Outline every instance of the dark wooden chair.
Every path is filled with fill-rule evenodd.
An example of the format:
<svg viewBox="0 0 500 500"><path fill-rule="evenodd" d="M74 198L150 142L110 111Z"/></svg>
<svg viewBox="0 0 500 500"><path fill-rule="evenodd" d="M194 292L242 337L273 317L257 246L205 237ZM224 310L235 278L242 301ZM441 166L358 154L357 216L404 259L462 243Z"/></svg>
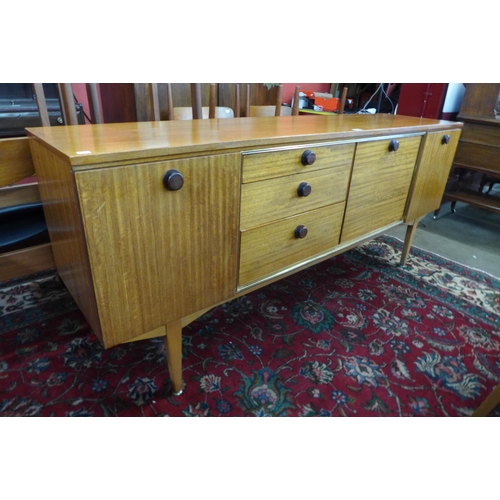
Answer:
<svg viewBox="0 0 500 500"><path fill-rule="evenodd" d="M344 87L342 92L340 101L339 106L338 114L340 115L344 113L345 106L347 98L348 87Z"/></svg>
<svg viewBox="0 0 500 500"><path fill-rule="evenodd" d="M217 106L217 84L210 84L209 106L202 106L202 92L200 83L190 83L191 102L191 106L175 106L173 96L171 83L166 83L166 89L167 111L167 120L184 120L199 119L228 118L239 117L240 99L239 85L236 86L235 108ZM138 114L141 116L150 116L152 121L161 121L159 90L159 85L155 83L146 84L141 97L136 98L136 106L139 110Z"/></svg>
<svg viewBox="0 0 500 500"><path fill-rule="evenodd" d="M246 109L245 116L249 117L266 116L296 116L300 113L298 108L299 100L300 87L296 85L294 96L294 107L282 106L282 100L283 86L279 85L277 89L276 100L275 105L250 105L250 86L247 84L246 91Z"/></svg>

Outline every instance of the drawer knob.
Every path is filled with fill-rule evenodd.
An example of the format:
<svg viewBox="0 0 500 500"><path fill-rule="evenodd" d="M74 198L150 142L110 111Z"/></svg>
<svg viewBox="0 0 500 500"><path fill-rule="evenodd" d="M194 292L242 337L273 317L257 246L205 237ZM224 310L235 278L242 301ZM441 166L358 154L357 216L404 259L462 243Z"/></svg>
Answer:
<svg viewBox="0 0 500 500"><path fill-rule="evenodd" d="M301 182L297 188L297 192L299 197L306 197L310 195L312 190L312 189L311 185L306 182Z"/></svg>
<svg viewBox="0 0 500 500"><path fill-rule="evenodd" d="M182 175L179 171L174 169L167 171L163 177L163 184L166 189L171 191L175 191L181 189L184 183L184 179Z"/></svg>
<svg viewBox="0 0 500 500"><path fill-rule="evenodd" d="M393 139L393 140L390 141L389 146L389 152L394 152L398 150L399 148L399 143L398 141Z"/></svg>
<svg viewBox="0 0 500 500"><path fill-rule="evenodd" d="M311 150L307 150L303 152L301 160L304 166L311 165L315 162L316 158L316 154L312 151Z"/></svg>
<svg viewBox="0 0 500 500"><path fill-rule="evenodd" d="M308 232L307 228L303 225L300 225L296 227L294 232L295 238L300 239L302 239L306 237Z"/></svg>
<svg viewBox="0 0 500 500"><path fill-rule="evenodd" d="M451 139L450 135L446 134L444 136L443 134L442 142L443 146L445 144L449 144L449 143Z"/></svg>

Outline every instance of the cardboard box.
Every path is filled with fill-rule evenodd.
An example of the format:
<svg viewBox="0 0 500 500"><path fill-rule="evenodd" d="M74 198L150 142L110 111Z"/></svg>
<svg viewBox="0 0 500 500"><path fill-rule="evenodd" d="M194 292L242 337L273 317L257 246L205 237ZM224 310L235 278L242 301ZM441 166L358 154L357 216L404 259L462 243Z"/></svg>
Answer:
<svg viewBox="0 0 500 500"><path fill-rule="evenodd" d="M322 108L323 111L327 111L334 112L338 111L339 107L340 100L337 98L331 97L327 98L323 97L316 97L314 103L315 105Z"/></svg>
<svg viewBox="0 0 500 500"><path fill-rule="evenodd" d="M335 98L332 94L306 91L302 91L310 101L321 110L326 111L334 112L338 111L340 100L339 98Z"/></svg>

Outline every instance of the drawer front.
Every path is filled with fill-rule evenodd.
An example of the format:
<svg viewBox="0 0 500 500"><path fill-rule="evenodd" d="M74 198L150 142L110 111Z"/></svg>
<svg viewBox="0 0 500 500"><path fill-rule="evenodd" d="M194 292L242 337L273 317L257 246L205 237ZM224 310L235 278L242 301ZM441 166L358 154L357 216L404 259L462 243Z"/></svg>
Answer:
<svg viewBox="0 0 500 500"><path fill-rule="evenodd" d="M288 149L283 151L274 151L255 153L243 154L242 182L246 183L288 175L318 170L326 168L335 167L351 166L355 147L353 143L341 144L314 146L305 146L302 148ZM315 157L314 161L312 156L305 154L307 150L313 153ZM309 162L313 160L311 165L307 163L307 157Z"/></svg>
<svg viewBox="0 0 500 500"><path fill-rule="evenodd" d="M500 122L493 124L485 124L465 123L461 137L462 142L470 142L489 146L500 147Z"/></svg>
<svg viewBox="0 0 500 500"><path fill-rule="evenodd" d="M337 168L320 170L246 184L242 185L240 226L243 230L324 206L344 201L346 197L350 168L347 164Z"/></svg>
<svg viewBox="0 0 500 500"><path fill-rule="evenodd" d="M344 224L341 241L344 243L403 219L404 211L421 141L421 136L397 138L399 145L397 151L390 151L391 139L386 139L361 143L357 146Z"/></svg>
<svg viewBox="0 0 500 500"><path fill-rule="evenodd" d="M300 262L322 253L338 245L345 203L344 202L290 217L276 222L241 232L240 266L239 271L239 286L242 287L265 277L269 277ZM301 239L295 232L303 225L307 230L307 235Z"/></svg>
<svg viewBox="0 0 500 500"><path fill-rule="evenodd" d="M462 138L457 147L454 162L455 166L460 166L480 169L480 170L494 174L500 172L500 148L492 146L464 142Z"/></svg>

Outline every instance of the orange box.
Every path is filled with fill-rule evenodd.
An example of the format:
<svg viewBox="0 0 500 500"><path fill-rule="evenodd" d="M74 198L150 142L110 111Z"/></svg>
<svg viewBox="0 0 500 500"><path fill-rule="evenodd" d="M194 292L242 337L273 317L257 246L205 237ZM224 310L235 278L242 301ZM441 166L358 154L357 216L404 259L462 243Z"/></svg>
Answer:
<svg viewBox="0 0 500 500"><path fill-rule="evenodd" d="M340 100L339 98L334 98L331 94L315 92L305 90L301 92L317 106L321 108L321 110L333 112L338 111Z"/></svg>
<svg viewBox="0 0 500 500"><path fill-rule="evenodd" d="M314 105L322 107L323 112L324 111L329 111L333 112L338 111L339 107L340 100L337 98L332 97L330 98L318 97L314 99Z"/></svg>

